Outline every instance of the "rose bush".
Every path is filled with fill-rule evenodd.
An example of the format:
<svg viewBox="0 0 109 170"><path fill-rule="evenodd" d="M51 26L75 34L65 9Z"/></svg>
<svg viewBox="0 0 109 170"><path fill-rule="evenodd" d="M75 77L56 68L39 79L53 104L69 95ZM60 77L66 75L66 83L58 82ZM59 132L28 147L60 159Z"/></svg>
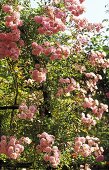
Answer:
<svg viewBox="0 0 109 170"><path fill-rule="evenodd" d="M103 45L104 40L100 34L103 27L102 24L96 23L90 23L84 18L80 18L80 16L85 10L83 6L85 0L71 0L57 1L59 0L41 2L37 8L31 8L31 4L27 0L19 1L6 1L1 2L1 10L0 14L2 21L1 20L0 43L0 81L1 85L0 94L0 133L1 137L0 146L0 155L1 159L9 159L20 162L24 161L29 162L33 162L33 169L39 169L56 168L61 170L65 168L70 169L75 168L74 164L82 163L103 161L104 157L103 154L104 150L101 145L105 146L103 139L107 135L103 133L107 126L108 98L108 88L105 86L108 81L108 71L109 65L108 52L105 50L107 46ZM30 145L23 146L25 142Z"/></svg>

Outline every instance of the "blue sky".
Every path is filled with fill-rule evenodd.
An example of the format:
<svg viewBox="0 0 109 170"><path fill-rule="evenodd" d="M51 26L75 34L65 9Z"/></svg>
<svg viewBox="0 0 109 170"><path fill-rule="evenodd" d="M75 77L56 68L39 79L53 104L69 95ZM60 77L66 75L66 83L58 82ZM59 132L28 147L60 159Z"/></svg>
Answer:
<svg viewBox="0 0 109 170"><path fill-rule="evenodd" d="M108 2L109 4L109 0L85 0L84 5L86 9L86 13L83 14L84 17L88 18L89 22L100 22L104 19L109 18L109 14L106 14L105 11L105 6ZM36 6L34 2L33 4L34 0L31 0L32 4L32 6ZM37 3L39 0L36 0Z"/></svg>
<svg viewBox="0 0 109 170"><path fill-rule="evenodd" d="M86 9L86 12L83 16L87 17L90 22L101 22L103 19L108 18L109 18L109 14L106 14L105 12L106 8L105 10L105 5L109 3L109 0L85 0L84 5Z"/></svg>

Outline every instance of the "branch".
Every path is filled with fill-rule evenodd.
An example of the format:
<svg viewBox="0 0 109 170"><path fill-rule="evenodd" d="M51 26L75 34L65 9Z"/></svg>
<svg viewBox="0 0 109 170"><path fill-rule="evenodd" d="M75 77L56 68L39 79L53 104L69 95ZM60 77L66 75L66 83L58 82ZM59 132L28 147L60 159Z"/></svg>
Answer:
<svg viewBox="0 0 109 170"><path fill-rule="evenodd" d="M49 117L51 117L50 106L50 95L48 90L46 86L42 85L42 89L44 102L41 108L40 107L40 112L45 113L43 114Z"/></svg>
<svg viewBox="0 0 109 170"><path fill-rule="evenodd" d="M0 110L1 110L14 109L18 109L20 107L18 105L14 105L12 106L0 106Z"/></svg>

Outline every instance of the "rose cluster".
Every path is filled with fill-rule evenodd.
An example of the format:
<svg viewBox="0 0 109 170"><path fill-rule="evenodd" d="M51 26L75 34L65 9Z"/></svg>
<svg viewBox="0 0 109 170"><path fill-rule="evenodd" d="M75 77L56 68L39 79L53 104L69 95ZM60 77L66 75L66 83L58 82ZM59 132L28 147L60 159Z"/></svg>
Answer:
<svg viewBox="0 0 109 170"><path fill-rule="evenodd" d="M91 115L87 114L87 116L83 113L82 112L81 122L85 125L86 125L90 130L91 126L95 126L96 124L96 120L94 120L94 119Z"/></svg>
<svg viewBox="0 0 109 170"><path fill-rule="evenodd" d="M85 72L86 71L86 67L82 65L78 64L75 64L75 68L73 68L81 73L81 74Z"/></svg>
<svg viewBox="0 0 109 170"><path fill-rule="evenodd" d="M29 106L29 109L28 106L27 107L26 103L22 103L19 107L19 112L21 112L17 115L18 117L18 118L27 120L31 120L32 122L33 118L35 118L35 113L37 110L37 108L33 105Z"/></svg>
<svg viewBox="0 0 109 170"><path fill-rule="evenodd" d="M100 23L89 23L87 19L86 18L82 18L74 17L73 20L76 27L78 29L82 31L84 28L86 31L95 32L95 31L98 32L103 28L103 25Z"/></svg>
<svg viewBox="0 0 109 170"><path fill-rule="evenodd" d="M64 94L65 93L69 93L75 90L80 90L79 82L78 84L72 77L71 79L67 78L63 79L65 78L60 78L59 83L62 84L68 84L68 85L64 87L60 87L59 86L58 91L56 95L57 97L58 95L58 97Z"/></svg>
<svg viewBox="0 0 109 170"><path fill-rule="evenodd" d="M44 45L39 45L35 42L32 43L33 51L32 49L32 54L38 56L42 54L46 55L44 56L49 56L50 60L54 60L58 59L59 60L65 58L66 58L70 55L70 51L69 47L68 47L64 45L56 45L56 48L55 46L51 46L49 42L45 42Z"/></svg>
<svg viewBox="0 0 109 170"><path fill-rule="evenodd" d="M96 117L97 115L97 118L101 119L104 112L108 112L108 105L101 103L100 104L98 100L93 100L89 95L88 99L87 97L85 97L83 105L84 108L90 108L95 115Z"/></svg>
<svg viewBox="0 0 109 170"><path fill-rule="evenodd" d="M40 25L38 29L39 34L44 34L51 35L59 32L60 31L65 31L66 28L64 22L62 21L65 21L65 13L59 9L55 7L49 6L47 6L46 9L46 16L36 16L35 15L34 20L37 24L41 24Z"/></svg>
<svg viewBox="0 0 109 170"><path fill-rule="evenodd" d="M51 166L55 168L57 167L60 162L60 152L57 146L52 146L54 143L54 136L52 135L47 134L49 133L44 132L41 134L36 135L40 138L40 142L39 146L38 144L36 148L38 152L40 152L45 153L43 158L44 158L45 161L50 163Z"/></svg>
<svg viewBox="0 0 109 170"><path fill-rule="evenodd" d="M104 68L109 68L109 59L104 58L106 57L106 54L103 52L95 51L91 51L89 55L89 60L92 65Z"/></svg>
<svg viewBox="0 0 109 170"><path fill-rule="evenodd" d="M91 78L90 79L86 81L86 83L88 87L88 90L89 88L91 92L95 90L96 89L98 89L97 84L98 81L102 79L102 76L98 74L96 75L92 72L88 73L85 73L85 75L87 78Z"/></svg>
<svg viewBox="0 0 109 170"><path fill-rule="evenodd" d="M69 10L74 16L78 16L82 14L85 10L82 4L84 1L85 0L65 0L64 3L65 1L65 5L68 11Z"/></svg>
<svg viewBox="0 0 109 170"><path fill-rule="evenodd" d="M88 37L85 35L78 35L76 40L74 40L74 44L72 50L72 51L74 54L80 52L84 51L85 47L89 44L89 37Z"/></svg>
<svg viewBox="0 0 109 170"><path fill-rule="evenodd" d="M88 164L84 164L86 165L80 165L80 170L91 170L90 167L90 165Z"/></svg>
<svg viewBox="0 0 109 170"><path fill-rule="evenodd" d="M46 82L46 77L47 69L43 68L42 67L41 69L39 64L36 64L35 67L36 69L31 72L32 76L32 79L37 82L40 83L44 82L45 80Z"/></svg>
<svg viewBox="0 0 109 170"><path fill-rule="evenodd" d="M77 155L80 155L84 157L87 157L93 154L98 162L99 161L100 161L101 156L102 157L101 161L103 160L104 156L102 155L104 151L102 147L99 147L99 139L97 138L92 137L88 136L87 135L85 139L85 137L79 137L75 138L74 151Z"/></svg>
<svg viewBox="0 0 109 170"><path fill-rule="evenodd" d="M14 60L18 59L18 57L20 53L20 49L19 49L17 44L18 42L20 47L21 46L25 43L22 42L24 41L20 39L20 31L18 27L22 26L23 23L22 22L20 19L20 15L19 10L20 12L21 8L20 6L17 6L16 10L18 11L13 10L12 6L7 5L3 5L2 8L3 11L9 14L11 14L5 17L6 22L5 23L6 27L10 28L11 30L10 32L0 33L0 58L10 57Z"/></svg>
<svg viewBox="0 0 109 170"><path fill-rule="evenodd" d="M21 139L17 140L17 138L13 136L7 137L3 135L2 137L1 135L0 148L0 154L4 154L9 158L14 159L18 159L23 151L24 151L24 146L21 144L24 143L30 144L31 142L31 140L27 137L22 137Z"/></svg>
<svg viewBox="0 0 109 170"><path fill-rule="evenodd" d="M5 25L10 28L12 29L16 29L19 27L17 26L22 26L23 22L24 21L20 20L20 10L22 10L22 6L18 6L17 5L16 10L17 11L13 10L12 6L7 5L3 5L2 8L2 10L6 13L7 13L11 14L5 17L6 22Z"/></svg>

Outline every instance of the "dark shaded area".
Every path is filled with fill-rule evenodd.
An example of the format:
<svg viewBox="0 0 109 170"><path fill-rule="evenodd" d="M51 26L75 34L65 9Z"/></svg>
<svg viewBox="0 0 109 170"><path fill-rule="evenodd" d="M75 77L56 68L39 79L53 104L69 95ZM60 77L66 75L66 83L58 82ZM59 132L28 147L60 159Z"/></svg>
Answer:
<svg viewBox="0 0 109 170"><path fill-rule="evenodd" d="M1 110L14 109L18 109L20 107L18 105L14 105L12 106L0 106L0 110Z"/></svg>
<svg viewBox="0 0 109 170"><path fill-rule="evenodd" d="M3 160L0 160L0 170L2 169L2 167L8 168L6 169L9 170L17 170L19 168L30 168L32 166L32 162L28 163L29 162L21 163L13 163L9 160L8 159L5 163Z"/></svg>
<svg viewBox="0 0 109 170"><path fill-rule="evenodd" d="M42 90L44 102L43 103L40 107L39 112L41 116L43 116L52 117L51 113L50 109L51 111L50 106L51 108L50 101L50 97L51 99L50 94L50 93L46 86L42 85Z"/></svg>

